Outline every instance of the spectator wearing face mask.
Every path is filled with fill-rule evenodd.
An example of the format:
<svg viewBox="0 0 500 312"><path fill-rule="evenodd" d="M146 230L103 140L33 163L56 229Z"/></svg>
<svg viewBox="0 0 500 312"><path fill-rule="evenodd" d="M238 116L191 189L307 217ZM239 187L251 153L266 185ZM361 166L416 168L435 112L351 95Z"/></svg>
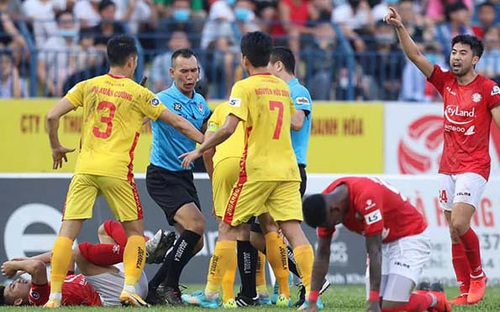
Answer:
<svg viewBox="0 0 500 312"><path fill-rule="evenodd" d="M84 68L87 64L78 64L77 60L80 49L78 42L78 29L76 25L73 13L70 11L62 11L56 15L58 34L49 38L40 50L38 54L37 72L39 82L43 84L45 91L44 96L62 96L62 86L67 77L77 70Z"/></svg>
<svg viewBox="0 0 500 312"><path fill-rule="evenodd" d="M19 72L13 61L13 57L11 53L7 53L3 52L5 53L0 54L0 98L23 98L28 96L27 89L26 81L20 77Z"/></svg>

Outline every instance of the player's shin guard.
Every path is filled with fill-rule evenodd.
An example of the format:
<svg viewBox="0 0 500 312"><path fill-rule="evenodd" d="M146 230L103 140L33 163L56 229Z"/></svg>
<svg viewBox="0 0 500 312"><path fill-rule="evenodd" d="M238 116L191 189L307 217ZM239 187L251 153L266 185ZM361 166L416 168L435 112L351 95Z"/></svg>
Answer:
<svg viewBox="0 0 500 312"><path fill-rule="evenodd" d="M467 257L469 263L470 271L470 275L475 278L483 276L483 272L481 264L481 260L480 247L479 240L477 235L471 227L467 232L460 237L460 241L461 240L465 248L465 253Z"/></svg>
<svg viewBox="0 0 500 312"><path fill-rule="evenodd" d="M265 261L266 257L262 252L258 251L257 265L256 274L256 283L257 291L258 293L262 293L267 292L267 288L265 272Z"/></svg>
<svg viewBox="0 0 500 312"><path fill-rule="evenodd" d="M402 311L413 312L420 312L425 311L431 306L433 299L431 295L424 293L413 293L410 298L409 302L401 306L395 308L389 309L382 309L382 312L398 312Z"/></svg>
<svg viewBox="0 0 500 312"><path fill-rule="evenodd" d="M233 299L235 298L234 289L234 284L237 265L236 251L235 249L236 247L234 243L233 245L233 253L234 255L232 259L233 259L230 263L225 272L222 280L223 302L227 302L229 299Z"/></svg>
<svg viewBox="0 0 500 312"><path fill-rule="evenodd" d="M113 265L119 263L123 261L124 248L117 244L92 244L87 242L83 242L78 245L81 254L85 259L94 264L100 266L108 266Z"/></svg>
<svg viewBox="0 0 500 312"><path fill-rule="evenodd" d="M464 245L461 242L456 244L452 244L452 261L455 273L460 290L461 294L467 294L469 290L470 284L470 268L469 261L467 257Z"/></svg>
<svg viewBox="0 0 500 312"><path fill-rule="evenodd" d="M309 295L311 285L312 273L312 268L314 260L314 254L312 246L309 244L305 244L307 245L302 245L294 248L293 253L294 253L298 269L302 282L306 289L306 299Z"/></svg>
<svg viewBox="0 0 500 312"><path fill-rule="evenodd" d="M215 246L214 253L211 258L208 272L207 277L207 284L205 289L205 293L215 294L219 292L222 282L224 275L229 267L235 259L236 255L236 241L218 241Z"/></svg>
<svg viewBox="0 0 500 312"><path fill-rule="evenodd" d="M266 247L266 253L270 264L272 268L277 281L279 286L279 293L285 295L288 299L290 296L290 291L288 282L289 276L287 246L283 238L276 232L270 232L265 235Z"/></svg>
<svg viewBox="0 0 500 312"><path fill-rule="evenodd" d="M52 251L51 266L51 293L62 293L62 286L71 261L73 240L67 237L58 236L56 240Z"/></svg>
<svg viewBox="0 0 500 312"><path fill-rule="evenodd" d="M140 278L144 268L146 255L145 248L145 242L143 236L133 235L128 238L127 243L125 247L123 258L125 279L124 285L130 288L126 289L130 292L135 293L135 287Z"/></svg>

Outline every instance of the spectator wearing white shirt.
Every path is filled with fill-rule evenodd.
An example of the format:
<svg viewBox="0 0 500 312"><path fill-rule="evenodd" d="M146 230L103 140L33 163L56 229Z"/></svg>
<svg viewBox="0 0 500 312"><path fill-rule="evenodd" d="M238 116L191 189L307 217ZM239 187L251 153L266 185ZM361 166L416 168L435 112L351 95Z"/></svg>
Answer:
<svg viewBox="0 0 500 312"><path fill-rule="evenodd" d="M73 12L76 18L80 23L81 28L86 28L95 26L99 23L101 19L98 8L99 8L99 4L101 0L78 0L74 7Z"/></svg>
<svg viewBox="0 0 500 312"><path fill-rule="evenodd" d="M24 11L26 16L30 22L32 22L33 29L35 42L37 46L41 46L52 36L57 35L57 27L55 19L55 11L54 2L51 0L26 0L23 4Z"/></svg>

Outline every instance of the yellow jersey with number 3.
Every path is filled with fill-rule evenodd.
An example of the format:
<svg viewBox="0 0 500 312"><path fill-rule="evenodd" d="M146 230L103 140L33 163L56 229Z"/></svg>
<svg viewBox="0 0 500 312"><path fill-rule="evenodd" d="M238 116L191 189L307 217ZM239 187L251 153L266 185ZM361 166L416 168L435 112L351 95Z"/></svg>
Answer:
<svg viewBox="0 0 500 312"><path fill-rule="evenodd" d="M65 97L73 106L83 108L83 119L81 136L80 151L76 164L75 173L88 174L126 179L133 177L133 168L134 150L137 144L144 117L148 117L155 120L159 117L162 111L166 108L151 91L130 79L118 77L106 74L79 83L69 90Z"/></svg>
<svg viewBox="0 0 500 312"><path fill-rule="evenodd" d="M233 86L228 104L230 108L229 112L244 121L245 133L245 146L240 165L240 180L243 176L248 181L300 181L300 176L295 155L292 147L290 130L291 124L291 117L295 112L288 85L280 79L269 74L261 74L251 76L238 82Z"/></svg>
<svg viewBox="0 0 500 312"><path fill-rule="evenodd" d="M216 146L216 150L215 154L213 158L213 164L214 168L223 160L227 158L236 157L241 157L244 147L244 134L243 123L239 123L235 131L231 136L231 137L222 143ZM218 105L214 110L208 122L207 131L210 132L215 132L224 124L227 117L229 115L230 107L227 101L223 103Z"/></svg>

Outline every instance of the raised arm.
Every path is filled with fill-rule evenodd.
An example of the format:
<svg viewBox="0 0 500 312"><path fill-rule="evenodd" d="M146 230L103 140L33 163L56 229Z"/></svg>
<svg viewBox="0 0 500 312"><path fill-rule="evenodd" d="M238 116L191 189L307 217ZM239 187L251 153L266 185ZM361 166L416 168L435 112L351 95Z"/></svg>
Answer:
<svg viewBox="0 0 500 312"><path fill-rule="evenodd" d="M428 79L431 76L434 68L434 66L421 52L416 44L410 36L402 22L401 17L393 7L389 7L389 13L384 17L385 22L394 27L397 33L399 40L404 51L406 55L419 69Z"/></svg>

